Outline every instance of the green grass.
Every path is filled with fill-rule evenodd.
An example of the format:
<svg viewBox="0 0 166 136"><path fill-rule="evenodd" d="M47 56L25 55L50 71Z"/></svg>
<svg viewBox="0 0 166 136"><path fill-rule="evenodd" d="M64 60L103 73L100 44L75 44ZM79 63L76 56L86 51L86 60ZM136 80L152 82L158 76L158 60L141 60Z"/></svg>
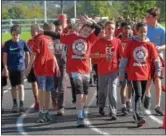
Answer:
<svg viewBox="0 0 166 136"><path fill-rule="evenodd" d="M26 41L30 39L31 37L31 36L30 32L22 32L20 38L21 40L25 40ZM2 33L2 41L3 43L8 40L11 39L11 35L8 31L7 33Z"/></svg>
<svg viewBox="0 0 166 136"><path fill-rule="evenodd" d="M161 22L160 24L164 27L165 27L165 22Z"/></svg>

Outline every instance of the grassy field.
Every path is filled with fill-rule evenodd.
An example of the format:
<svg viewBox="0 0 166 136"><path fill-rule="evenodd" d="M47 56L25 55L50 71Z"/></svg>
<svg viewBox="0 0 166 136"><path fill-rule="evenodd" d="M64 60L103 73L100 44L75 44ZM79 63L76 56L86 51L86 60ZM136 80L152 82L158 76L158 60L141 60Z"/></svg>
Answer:
<svg viewBox="0 0 166 136"><path fill-rule="evenodd" d="M22 32L21 34L21 38L20 39L27 41L28 40L32 37L31 36L30 32ZM8 33L2 33L2 41L3 43L8 40L11 39L11 34L7 32Z"/></svg>

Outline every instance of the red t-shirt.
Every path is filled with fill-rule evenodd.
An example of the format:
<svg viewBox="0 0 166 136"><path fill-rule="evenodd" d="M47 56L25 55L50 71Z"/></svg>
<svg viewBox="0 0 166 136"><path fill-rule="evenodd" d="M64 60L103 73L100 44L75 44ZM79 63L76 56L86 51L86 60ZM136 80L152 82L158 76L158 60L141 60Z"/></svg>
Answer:
<svg viewBox="0 0 166 136"><path fill-rule="evenodd" d="M69 73L74 72L83 73L81 74L89 73L90 71L90 54L92 46L96 40L97 38L97 37L94 33L90 34L90 36L86 38L81 37L74 33L73 34L65 35L61 35L61 42L67 45L68 52L67 53L67 72Z"/></svg>
<svg viewBox="0 0 166 136"><path fill-rule="evenodd" d="M115 31L115 37L117 37L121 32L121 28L116 28Z"/></svg>
<svg viewBox="0 0 166 136"><path fill-rule="evenodd" d="M152 60L157 58L158 56L158 54L156 48L154 44L148 41L149 42L142 42L134 40L131 40L127 46L126 47L124 53L124 57L128 58L127 71L129 81L130 80L147 80L151 78L151 64Z"/></svg>
<svg viewBox="0 0 166 136"><path fill-rule="evenodd" d="M106 74L112 72L117 72L118 70L120 56L119 52L120 44L121 43L120 39L114 37L113 40L109 41L103 38L102 38L96 42L97 43L93 46L95 46L95 51L93 52L99 52L100 54L104 54L105 56L104 58L100 58L98 62L98 70L99 74ZM106 59L106 56L110 56L110 59Z"/></svg>
<svg viewBox="0 0 166 136"><path fill-rule="evenodd" d="M34 69L35 75L40 76L53 76L53 75L55 72L57 66L56 66L54 58L54 46L53 41L50 37L40 34L38 35L34 38L34 43L32 47L32 51L36 53L36 57L34 63Z"/></svg>

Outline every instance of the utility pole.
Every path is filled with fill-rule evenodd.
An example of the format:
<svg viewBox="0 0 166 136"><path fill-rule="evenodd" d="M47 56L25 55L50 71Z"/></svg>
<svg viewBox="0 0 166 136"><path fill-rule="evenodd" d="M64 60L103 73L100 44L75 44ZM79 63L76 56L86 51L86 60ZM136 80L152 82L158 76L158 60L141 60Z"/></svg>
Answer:
<svg viewBox="0 0 166 136"><path fill-rule="evenodd" d="M47 22L47 4L45 0L44 3L44 22Z"/></svg>
<svg viewBox="0 0 166 136"><path fill-rule="evenodd" d="M63 5L64 1L62 0L61 1L61 14L63 14Z"/></svg>
<svg viewBox="0 0 166 136"><path fill-rule="evenodd" d="M77 15L76 6L76 0L74 0L74 17L75 19Z"/></svg>

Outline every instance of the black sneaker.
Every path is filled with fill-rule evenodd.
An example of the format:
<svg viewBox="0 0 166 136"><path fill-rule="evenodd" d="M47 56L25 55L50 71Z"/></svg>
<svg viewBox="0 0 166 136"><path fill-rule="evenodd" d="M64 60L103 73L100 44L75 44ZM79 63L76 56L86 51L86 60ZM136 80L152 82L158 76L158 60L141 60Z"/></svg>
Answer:
<svg viewBox="0 0 166 136"><path fill-rule="evenodd" d="M131 112L132 110L132 105L130 101L127 101L126 104L127 111Z"/></svg>
<svg viewBox="0 0 166 136"><path fill-rule="evenodd" d="M127 109L126 107L123 107L122 110L123 115L126 116L128 114Z"/></svg>
<svg viewBox="0 0 166 136"><path fill-rule="evenodd" d="M149 97L145 95L144 104L144 108L149 109L151 105L151 97Z"/></svg>
<svg viewBox="0 0 166 136"><path fill-rule="evenodd" d="M117 120L117 118L115 114L109 113L110 119L112 121Z"/></svg>
<svg viewBox="0 0 166 136"><path fill-rule="evenodd" d="M103 116L105 115L104 108L101 108L100 106L99 110L99 114Z"/></svg>
<svg viewBox="0 0 166 136"><path fill-rule="evenodd" d="M24 107L20 107L19 110L20 113L24 113L25 112L25 108Z"/></svg>
<svg viewBox="0 0 166 136"><path fill-rule="evenodd" d="M158 105L155 109L155 111L158 115L163 116L164 115L160 107Z"/></svg>
<svg viewBox="0 0 166 136"><path fill-rule="evenodd" d="M139 119L137 123L137 127L141 127L147 122L142 118L140 119Z"/></svg>

